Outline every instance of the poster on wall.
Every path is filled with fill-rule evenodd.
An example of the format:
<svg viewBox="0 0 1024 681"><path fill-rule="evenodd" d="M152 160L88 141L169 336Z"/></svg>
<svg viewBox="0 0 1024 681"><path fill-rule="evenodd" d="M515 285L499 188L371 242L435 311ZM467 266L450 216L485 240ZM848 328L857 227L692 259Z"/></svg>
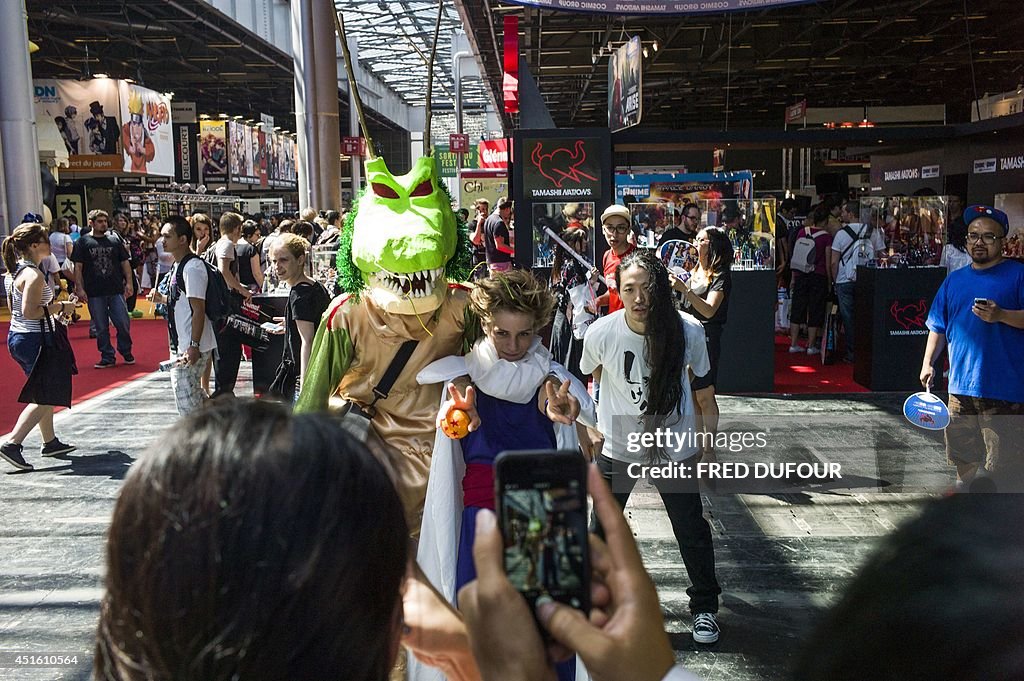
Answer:
<svg viewBox="0 0 1024 681"><path fill-rule="evenodd" d="M56 210L54 218L67 218L70 224L82 226L86 218L86 207L84 191L80 186L57 186L55 197L55 204Z"/></svg>
<svg viewBox="0 0 1024 681"><path fill-rule="evenodd" d="M507 172L492 170L484 170L463 170L460 175L459 192L459 206L470 210L471 221L474 214L473 206L478 199L487 199L489 209L493 210L499 197L509 197L509 181Z"/></svg>
<svg viewBox="0 0 1024 681"><path fill-rule="evenodd" d="M584 199L601 195L601 169L600 138L567 137L563 138L523 138L523 152L526 157L522 163L523 187L526 197L532 199Z"/></svg>
<svg viewBox="0 0 1024 681"><path fill-rule="evenodd" d="M736 171L725 173L682 173L621 174L615 175L616 201L622 203L625 196L632 196L638 201L669 203L680 206L686 203L720 199L753 199L752 184L752 173L748 171Z"/></svg>
<svg viewBox="0 0 1024 681"><path fill-rule="evenodd" d="M242 184L255 184L259 181L254 169L254 158L253 129L244 124L236 122L227 122L228 138L229 177L230 181Z"/></svg>
<svg viewBox="0 0 1024 681"><path fill-rule="evenodd" d="M474 144L470 146L468 153L460 154L450 151L449 144L437 144L433 146L434 150L433 155L438 172L438 176L442 178L457 178L459 169L458 158L462 156L462 169L479 169L479 158L478 145Z"/></svg>
<svg viewBox="0 0 1024 681"><path fill-rule="evenodd" d="M69 171L104 171L114 173L121 171L122 162L119 143L121 135L118 119L119 113L117 81L109 79L94 79L86 81L43 79L33 80L34 109L36 120L50 119L56 124L69 155Z"/></svg>
<svg viewBox="0 0 1024 681"><path fill-rule="evenodd" d="M174 144L171 115L171 103L169 98L162 94L124 81L118 81L118 86L122 124L120 128L123 156L122 171L150 175L173 176L175 171L174 156Z"/></svg>
<svg viewBox="0 0 1024 681"><path fill-rule="evenodd" d="M200 152L203 183L207 184L227 182L228 160L226 137L226 122L205 120L200 122L199 130L200 138Z"/></svg>
<svg viewBox="0 0 1024 681"><path fill-rule="evenodd" d="M614 132L639 124L642 113L642 50L640 38L636 35L610 55L608 68L608 127Z"/></svg>
<svg viewBox="0 0 1024 681"><path fill-rule="evenodd" d="M201 184L196 140L199 133L199 127L193 123L173 123L175 156L175 180L180 183L189 183L195 185Z"/></svg>

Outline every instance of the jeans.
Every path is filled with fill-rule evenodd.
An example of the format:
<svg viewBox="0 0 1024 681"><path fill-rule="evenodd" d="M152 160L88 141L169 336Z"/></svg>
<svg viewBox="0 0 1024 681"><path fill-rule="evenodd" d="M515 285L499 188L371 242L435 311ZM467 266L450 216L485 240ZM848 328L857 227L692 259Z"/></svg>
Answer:
<svg viewBox="0 0 1024 681"><path fill-rule="evenodd" d="M694 479L690 481L673 481L672 490L668 490L668 481L654 480L667 511L683 562L691 582L686 592L690 599L689 608L692 614L707 612L716 613L719 608L718 597L721 591L716 574L714 548L709 522L704 518L698 480ZM614 496L620 507L624 507L636 481L627 475L627 464L598 454L597 464L603 476L612 488ZM595 512L591 521L591 530L604 538L604 534Z"/></svg>
<svg viewBox="0 0 1024 681"><path fill-rule="evenodd" d="M19 364L26 376L30 374L37 360L44 341L44 334L40 332L21 332L9 331L8 340L8 349L13 359Z"/></svg>
<svg viewBox="0 0 1024 681"><path fill-rule="evenodd" d="M847 282L836 284L835 288L838 301L839 311L843 322L846 351L846 358L852 361L854 354L854 296L855 282Z"/></svg>
<svg viewBox="0 0 1024 681"><path fill-rule="evenodd" d="M107 296L89 296L87 303L90 314L95 323L97 346L103 361L113 362L115 358L115 353L111 343L109 325L113 324L117 333L117 350L124 358L132 355L132 341L130 333L130 319L123 294Z"/></svg>
<svg viewBox="0 0 1024 681"><path fill-rule="evenodd" d="M211 398L215 398L227 394L234 395L234 390L237 379L242 353L242 345L234 331L226 330L216 334L217 342L217 351L214 362L215 388Z"/></svg>

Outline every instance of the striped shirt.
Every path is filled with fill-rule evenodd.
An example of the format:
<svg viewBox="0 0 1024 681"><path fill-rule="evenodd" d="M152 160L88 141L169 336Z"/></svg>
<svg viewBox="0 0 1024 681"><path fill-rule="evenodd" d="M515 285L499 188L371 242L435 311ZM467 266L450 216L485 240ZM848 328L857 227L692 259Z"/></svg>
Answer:
<svg viewBox="0 0 1024 681"><path fill-rule="evenodd" d="M5 278L6 293L10 302L11 315L10 331L21 333L41 333L43 329L43 319L25 319L23 308L23 292L15 286L15 276L9 273ZM44 283L41 300L41 305L47 305L52 301L54 296L48 278L44 276ZM27 267L36 267L28 263L23 262L18 264Z"/></svg>

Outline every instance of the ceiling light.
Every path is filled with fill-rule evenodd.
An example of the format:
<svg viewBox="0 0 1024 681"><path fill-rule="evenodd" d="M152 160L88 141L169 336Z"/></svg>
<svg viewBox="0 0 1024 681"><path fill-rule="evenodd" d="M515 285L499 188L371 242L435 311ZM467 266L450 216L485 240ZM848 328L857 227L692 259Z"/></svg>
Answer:
<svg viewBox="0 0 1024 681"><path fill-rule="evenodd" d="M209 114L208 114L202 113L204 114L199 114L199 118L202 120L206 120L210 118Z"/></svg>
<svg viewBox="0 0 1024 681"><path fill-rule="evenodd" d="M648 56L648 50L645 46L642 51L644 58L647 58Z"/></svg>
<svg viewBox="0 0 1024 681"><path fill-rule="evenodd" d="M223 119L227 119L229 118L228 114L224 113L220 113L219 112L218 117Z"/></svg>
<svg viewBox="0 0 1024 681"><path fill-rule="evenodd" d="M658 42L656 41L654 41L652 46L654 51L657 52L659 48Z"/></svg>
<svg viewBox="0 0 1024 681"><path fill-rule="evenodd" d="M93 78L98 79L108 79L109 75L105 73L97 73L93 75Z"/></svg>

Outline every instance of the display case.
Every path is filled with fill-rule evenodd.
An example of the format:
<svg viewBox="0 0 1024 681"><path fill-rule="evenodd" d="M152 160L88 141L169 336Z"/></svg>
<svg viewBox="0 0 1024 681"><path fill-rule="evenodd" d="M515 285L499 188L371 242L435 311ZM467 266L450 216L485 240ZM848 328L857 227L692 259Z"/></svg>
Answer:
<svg viewBox="0 0 1024 681"><path fill-rule="evenodd" d="M313 245L307 273L310 277L319 282L330 292L334 293L337 278L336 258L339 246L335 245Z"/></svg>
<svg viewBox="0 0 1024 681"><path fill-rule="evenodd" d="M644 202L628 204L632 225L637 240L637 246L653 248L657 245L661 234L668 229L679 226L681 213L681 206L676 206L671 203L661 203Z"/></svg>
<svg viewBox="0 0 1024 681"><path fill-rule="evenodd" d="M555 253L558 246L550 234L559 235L565 230L575 228L586 229L589 235L585 257L592 264L595 260L595 240L594 236L595 214L595 204L587 202L579 203L534 203L532 207L533 211L533 268L549 268L553 265Z"/></svg>
<svg viewBox="0 0 1024 681"><path fill-rule="evenodd" d="M187 216L199 211L206 213L216 221L224 212L237 211L241 200L238 196L219 194L196 194L172 192L141 192L121 191L121 199L127 209L129 217L140 219L149 215L158 215L163 218L173 214Z"/></svg>
<svg viewBox="0 0 1024 681"><path fill-rule="evenodd" d="M1024 193L1008 193L1006 194L996 194L994 198L994 207L1006 213L1009 220L1009 230L1008 237L1004 241L1003 256L1018 259L1024 259Z"/></svg>
<svg viewBox="0 0 1024 681"><path fill-rule="evenodd" d="M733 270L775 270L775 241L776 201L773 197L762 199L701 199L697 203L701 210L701 227L713 226L723 229L728 235L734 250Z"/></svg>
<svg viewBox="0 0 1024 681"><path fill-rule="evenodd" d="M885 243L885 253L877 263L879 268L938 266L943 248L947 240L947 213L948 201L946 196L934 196L914 197L895 196L891 197L863 197L860 201L860 221L883 231Z"/></svg>

